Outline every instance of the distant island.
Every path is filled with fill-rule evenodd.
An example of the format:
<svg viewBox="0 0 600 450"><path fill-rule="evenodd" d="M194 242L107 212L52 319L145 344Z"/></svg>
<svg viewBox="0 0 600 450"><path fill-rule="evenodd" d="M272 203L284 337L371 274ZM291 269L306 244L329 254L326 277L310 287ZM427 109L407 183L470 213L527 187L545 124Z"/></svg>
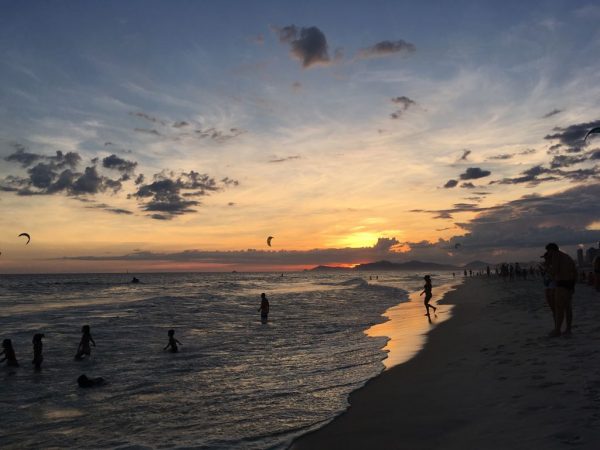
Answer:
<svg viewBox="0 0 600 450"><path fill-rule="evenodd" d="M494 265L481 261L473 261L468 263L463 266L458 266L429 262L425 262L414 260L406 262L398 263L385 260L375 262L360 264L352 268L334 266L320 265L309 270L314 271L339 271L343 270L364 271L434 271L438 270L443 271L461 271L465 269L482 269L488 266L492 267Z"/></svg>

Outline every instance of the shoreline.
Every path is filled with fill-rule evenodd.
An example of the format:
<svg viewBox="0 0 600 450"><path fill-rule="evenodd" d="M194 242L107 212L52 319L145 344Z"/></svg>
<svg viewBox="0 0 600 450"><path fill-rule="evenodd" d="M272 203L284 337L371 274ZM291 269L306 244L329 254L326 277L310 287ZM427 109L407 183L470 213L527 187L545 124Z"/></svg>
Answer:
<svg viewBox="0 0 600 450"><path fill-rule="evenodd" d="M425 320L423 301L423 297L419 295L420 290L409 292L408 301L402 302L387 309L382 315L388 319L384 322L378 323L365 330L365 334L370 337L388 337L388 341L382 350L387 352L387 356L382 362L385 366L384 371L409 360L421 351L426 343L429 332L439 325L452 317L453 306L442 304L444 308L439 308L437 313ZM455 281L436 287L430 304L435 305L442 301L447 293L455 290L462 283Z"/></svg>
<svg viewBox="0 0 600 450"><path fill-rule="evenodd" d="M600 436L600 362L589 356L597 353L596 344L600 339L600 305L598 294L591 288L578 284L574 298L574 334L572 338L548 339L547 334L553 324L551 314L545 303L540 279L507 283L493 278L469 278L454 291L448 292L441 303L455 305L452 319L441 323L429 333L423 350L406 362L386 370L349 396L350 408L323 427L297 438L289 448L296 450L311 449L449 449L482 448L488 449L529 448L559 449L577 445L581 448L595 448Z"/></svg>

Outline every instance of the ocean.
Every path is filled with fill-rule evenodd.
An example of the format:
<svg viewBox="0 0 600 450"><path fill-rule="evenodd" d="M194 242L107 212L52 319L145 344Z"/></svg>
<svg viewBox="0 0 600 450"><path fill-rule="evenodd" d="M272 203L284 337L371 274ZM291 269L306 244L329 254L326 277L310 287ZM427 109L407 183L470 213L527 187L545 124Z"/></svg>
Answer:
<svg viewBox="0 0 600 450"><path fill-rule="evenodd" d="M0 339L11 338L20 368L0 368L0 448L110 448L285 449L295 437L325 424L348 407L348 395L384 369L386 336L367 336L366 329L386 320L381 314L392 306L408 301L408 293L423 288L422 272L328 272L270 273L213 273L8 275L0 276ZM96 344L89 359L74 361L82 326L88 324ZM32 336L44 332L44 360L41 372L32 370ZM80 389L75 381L82 374L107 380L103 387ZM261 324L259 309L261 292L265 292L271 307L268 324ZM176 355L165 350L168 329L175 329L175 337L183 344ZM432 274L434 287L452 282L452 273ZM140 279L140 284L130 284L133 274Z"/></svg>

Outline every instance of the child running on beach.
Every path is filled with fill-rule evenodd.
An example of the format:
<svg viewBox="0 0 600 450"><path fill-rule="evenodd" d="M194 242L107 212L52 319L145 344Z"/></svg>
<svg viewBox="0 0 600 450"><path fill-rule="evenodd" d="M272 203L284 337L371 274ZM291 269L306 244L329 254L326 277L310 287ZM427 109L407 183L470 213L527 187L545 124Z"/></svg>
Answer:
<svg viewBox="0 0 600 450"><path fill-rule="evenodd" d="M90 326L85 324L82 328L82 337L78 349L77 353L75 356L75 360L79 360L83 359L83 356L90 356L91 353L90 342L96 347L95 342L91 335L90 330Z"/></svg>
<svg viewBox="0 0 600 450"><path fill-rule="evenodd" d="M41 371L41 366L43 359L43 353L42 355L43 347L42 339L45 335L41 333L36 333L33 338L32 342L33 346L34 357L32 363L34 366L36 371Z"/></svg>
<svg viewBox="0 0 600 450"><path fill-rule="evenodd" d="M0 353L0 355L4 354L4 358L0 360L0 362L7 361L7 366L12 367L19 367L19 365L13 348L11 339L4 339L2 345L3 350Z"/></svg>
<svg viewBox="0 0 600 450"><path fill-rule="evenodd" d="M429 305L429 301L431 300L432 296L432 286L431 279L429 275L424 276L424 278L425 282L424 289L420 294L421 295L425 294L425 297L424 304L426 308L426 316L430 316L429 309L430 308L432 308L435 315L437 308L432 305Z"/></svg>
<svg viewBox="0 0 600 450"><path fill-rule="evenodd" d="M177 340L174 336L174 332L176 332L172 329L170 329L169 331L168 329L168 334L169 340L167 346L162 350L167 350L170 346L171 348L170 352L174 353L178 352L178 349L177 344L182 345L182 343Z"/></svg>

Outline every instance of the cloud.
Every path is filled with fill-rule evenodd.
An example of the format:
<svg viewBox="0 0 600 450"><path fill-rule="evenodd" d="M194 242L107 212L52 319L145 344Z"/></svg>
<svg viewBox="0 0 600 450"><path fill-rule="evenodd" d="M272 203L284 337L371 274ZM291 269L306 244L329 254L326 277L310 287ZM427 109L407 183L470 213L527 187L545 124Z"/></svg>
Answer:
<svg viewBox="0 0 600 450"><path fill-rule="evenodd" d="M86 208L91 209L100 209L114 214L123 215L133 215L133 212L130 211L125 209L112 207L104 203L98 203L100 204L89 205L91 206L86 206Z"/></svg>
<svg viewBox="0 0 600 450"><path fill-rule="evenodd" d="M457 186L458 182L458 181L454 179L451 179L446 182L446 184L442 187L447 188L453 188Z"/></svg>
<svg viewBox="0 0 600 450"><path fill-rule="evenodd" d="M415 101L405 96L400 96L391 99L391 102L395 104L400 106L400 109L390 114L391 119L397 119L401 117L403 113L407 110L412 106L416 105Z"/></svg>
<svg viewBox="0 0 600 450"><path fill-rule="evenodd" d="M302 83L298 81L296 81L292 83L292 89L296 92L300 91L302 88Z"/></svg>
<svg viewBox="0 0 600 450"><path fill-rule="evenodd" d="M217 130L216 128L200 129L201 128L194 130L196 136L202 139L209 139L213 140L217 142L224 142L234 138L246 132L245 131L237 128L231 128L227 131Z"/></svg>
<svg viewBox="0 0 600 450"><path fill-rule="evenodd" d="M181 128L186 127L190 125L188 122L184 121L176 121L178 122L174 122L172 126L175 128Z"/></svg>
<svg viewBox="0 0 600 450"><path fill-rule="evenodd" d="M545 140L558 140L561 145L565 147L568 153L575 153L580 152L587 143L584 144L583 140L587 132L592 128L600 126L600 120L596 120L590 122L571 125L565 128L557 127L553 130L556 133L546 135Z"/></svg>
<svg viewBox="0 0 600 450"><path fill-rule="evenodd" d="M466 182L461 184L461 188L472 189L477 187L472 183L470 182Z"/></svg>
<svg viewBox="0 0 600 450"><path fill-rule="evenodd" d="M279 38L280 42L289 44L291 48L290 53L293 57L301 61L303 68L307 68L317 65L330 64L330 59L328 52L328 44L324 33L318 28L314 26L310 27L303 27L299 28L294 25L290 25L280 28L274 29Z"/></svg>
<svg viewBox="0 0 600 450"><path fill-rule="evenodd" d="M158 123L162 125L166 125L166 122L162 120L152 116L144 112L130 112L129 114L136 117L140 118L153 123Z"/></svg>
<svg viewBox="0 0 600 450"><path fill-rule="evenodd" d="M591 179L596 180L600 179L600 168L596 166L584 169L569 170L565 170L558 168L547 168L540 165L536 165L522 172L520 177L506 178L490 182L490 184L515 184L528 183L534 185L549 181L556 181L561 179L565 179L574 182L580 182L587 181ZM558 165L560 160L556 160Z"/></svg>
<svg viewBox="0 0 600 450"><path fill-rule="evenodd" d="M16 152L4 159L8 161L20 163L22 167L27 167L27 177L8 175L3 181L3 191L12 191L22 196L47 195L62 193L75 196L109 191L118 192L122 187L121 182L98 174L95 166L86 167L83 173L75 171L81 160L81 156L77 153L73 152L64 153L58 150L54 156L23 152L24 148L17 148ZM38 160L37 164L31 165Z"/></svg>
<svg viewBox="0 0 600 450"><path fill-rule="evenodd" d="M460 174L460 179L462 180L466 180L477 179L489 176L491 172L486 170L482 170L481 168L474 167L470 167L462 174Z"/></svg>
<svg viewBox="0 0 600 450"><path fill-rule="evenodd" d="M537 151L534 149L526 149L522 151L517 153L507 153L491 156L486 159L491 160L506 160L511 159L516 156L519 155L526 155L535 153Z"/></svg>
<svg viewBox="0 0 600 450"><path fill-rule="evenodd" d="M472 152L472 151L468 149L464 149L463 152L462 156L459 159L459 161L466 161L468 157Z"/></svg>
<svg viewBox="0 0 600 450"><path fill-rule="evenodd" d="M130 161L123 159L113 154L101 160L103 167L117 170L121 172L129 174L133 173L138 163L134 161Z"/></svg>
<svg viewBox="0 0 600 450"><path fill-rule="evenodd" d="M280 158L275 157L275 158L269 160L268 162L271 163L278 163L285 162L287 161L300 159L302 157L299 155L294 155L292 156Z"/></svg>
<svg viewBox="0 0 600 450"><path fill-rule="evenodd" d="M154 129L134 128L134 131L140 133L152 135L157 136L162 136L162 134L158 131L155 129Z"/></svg>
<svg viewBox="0 0 600 450"><path fill-rule="evenodd" d="M459 225L469 232L462 241L463 247L478 248L497 248L502 249L524 247L542 248L548 242L556 242L560 245L573 245L585 243L596 242L600 239L600 230L589 229L591 224L600 220L600 212L597 206L597 200L600 196L600 183L591 185L578 186L562 192L548 196L530 195L506 203L483 212L468 223Z"/></svg>
<svg viewBox="0 0 600 450"><path fill-rule="evenodd" d="M208 195L212 192L220 191L226 187L240 184L235 180L225 178L219 183L213 178L206 174L190 171L177 174L170 172L155 174L153 182L139 185L138 189L132 196L141 201L143 210L154 213L150 217L160 220L169 220L176 216L197 211L192 208L200 205L200 201L188 198Z"/></svg>
<svg viewBox="0 0 600 450"><path fill-rule="evenodd" d="M553 168L566 167L586 161L588 159L586 155L555 155L550 163L550 167Z"/></svg>
<svg viewBox="0 0 600 450"><path fill-rule="evenodd" d="M562 110L560 109L553 109L553 110L543 115L542 118L548 118L558 114L562 112Z"/></svg>
<svg viewBox="0 0 600 450"><path fill-rule="evenodd" d="M414 44L405 41L400 39L395 41L385 40L377 43L372 46L362 49L358 53L358 58L365 59L379 57L384 57L396 54L407 54L415 52L416 48Z"/></svg>

